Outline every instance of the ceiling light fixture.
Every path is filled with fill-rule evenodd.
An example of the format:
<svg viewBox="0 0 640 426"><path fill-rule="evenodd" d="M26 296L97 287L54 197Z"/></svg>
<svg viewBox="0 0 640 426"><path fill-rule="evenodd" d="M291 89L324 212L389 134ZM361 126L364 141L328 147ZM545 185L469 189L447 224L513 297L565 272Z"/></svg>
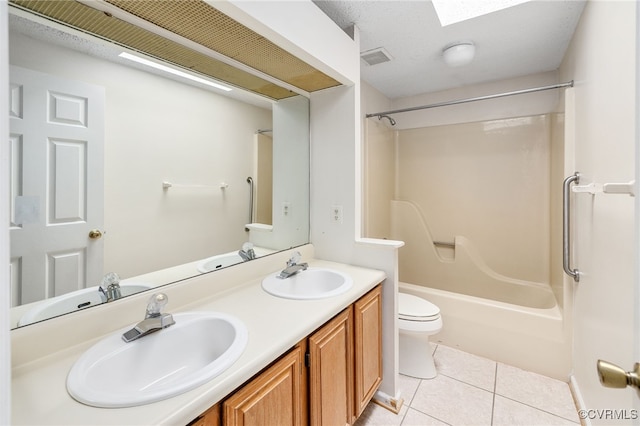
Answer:
<svg viewBox="0 0 640 426"><path fill-rule="evenodd" d="M206 85L225 91L230 91L233 89L214 82L197 76L150 60L124 52L117 55L122 58L136 62L168 73L184 78Z"/></svg>
<svg viewBox="0 0 640 426"><path fill-rule="evenodd" d="M446 46L443 50L443 58L446 64L451 67L459 67L471 63L475 55L475 45L469 41L459 42Z"/></svg>

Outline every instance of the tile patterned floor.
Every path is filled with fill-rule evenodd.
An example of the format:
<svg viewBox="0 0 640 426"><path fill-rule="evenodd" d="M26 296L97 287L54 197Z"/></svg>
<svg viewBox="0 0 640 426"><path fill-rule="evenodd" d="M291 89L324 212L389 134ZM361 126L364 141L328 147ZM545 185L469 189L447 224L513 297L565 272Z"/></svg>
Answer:
<svg viewBox="0 0 640 426"><path fill-rule="evenodd" d="M442 345L432 345L438 376L430 380L422 380L401 375L399 385L404 404L398 416L372 402L354 426L417 426L440 425L463 426L522 426L581 425L567 382L563 382L470 354Z"/></svg>

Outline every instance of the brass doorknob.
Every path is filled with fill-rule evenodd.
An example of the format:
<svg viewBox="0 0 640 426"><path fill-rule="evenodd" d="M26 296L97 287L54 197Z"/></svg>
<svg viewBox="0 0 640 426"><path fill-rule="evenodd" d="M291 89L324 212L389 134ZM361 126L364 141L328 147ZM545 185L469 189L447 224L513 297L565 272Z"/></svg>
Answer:
<svg viewBox="0 0 640 426"><path fill-rule="evenodd" d="M633 371L628 372L617 366L606 361L598 360L597 363L597 370L601 384L606 387L617 388L623 388L630 386L640 389L640 363L635 363Z"/></svg>
<svg viewBox="0 0 640 426"><path fill-rule="evenodd" d="M88 235L90 239L95 239L93 240L99 239L103 236L103 232L97 229L92 229L89 233Z"/></svg>

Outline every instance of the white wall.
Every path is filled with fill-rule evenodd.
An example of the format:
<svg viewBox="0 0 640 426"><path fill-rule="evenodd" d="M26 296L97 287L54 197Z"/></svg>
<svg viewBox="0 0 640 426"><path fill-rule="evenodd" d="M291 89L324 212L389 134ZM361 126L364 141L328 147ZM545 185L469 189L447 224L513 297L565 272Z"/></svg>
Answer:
<svg viewBox="0 0 640 426"><path fill-rule="evenodd" d="M398 288L397 249L403 244L391 241L361 239L362 221L362 150L361 129L363 118L360 107L360 84L344 86L313 93L311 97L311 159L311 242L315 245L317 257L382 270L388 275L383 288L383 381L380 388L381 398L399 397L397 385L398 372L397 359L398 344L397 339L397 309L396 296ZM333 220L334 206L340 206L343 213L342 221Z"/></svg>
<svg viewBox="0 0 640 426"><path fill-rule="evenodd" d="M243 226L248 222L249 188L246 179L253 171L253 142L256 129L272 127L271 111L224 97L215 93L152 74L109 62L17 34L11 34L11 63L22 67L106 87L105 139L105 271L115 270L124 278L192 261L239 248L248 238ZM212 185L211 189L161 188L164 180L175 184ZM225 191L217 187L222 181L230 185Z"/></svg>
<svg viewBox="0 0 640 426"><path fill-rule="evenodd" d="M0 396L0 424L10 424L11 391L10 346L10 325L9 314L11 306L9 272L9 230L7 225L9 221L9 210L6 202L2 201L0 205L0 247ZM9 134L9 120L8 101L9 97L8 28L4 23L8 21L8 4L3 1L0 6L0 31L0 135L3 135L2 140ZM9 144L3 143L0 146L0 200L9 200Z"/></svg>
<svg viewBox="0 0 640 426"><path fill-rule="evenodd" d="M377 269L385 271L387 278L383 286L383 378L377 398L387 404L390 398L402 398L398 388L398 315L396 297L398 290L398 250L403 243L394 241L370 240L362 238L362 172L363 150L361 136L361 129L364 119L360 106L361 99L360 84L350 87L340 87L314 93L311 97L312 166L311 171L311 241L316 249L316 257ZM343 214L342 221L336 222L333 218L333 206L341 206Z"/></svg>
<svg viewBox="0 0 640 426"><path fill-rule="evenodd" d="M581 272L580 282L575 285L574 318L574 349L573 362L575 383L587 409L631 409L638 396L632 389L616 390L601 387L595 369L597 359L605 359L629 370L638 359L634 341L638 332L637 317L634 312L638 305L634 288L634 275L638 261L638 252L635 246L634 229L635 218L634 199L626 195L590 194L575 194L575 265ZM582 172L581 184L613 182L628 182L636 177L635 160L637 153L636 119L638 111L636 101L637 3L621 1L592 1L587 4L561 68L562 79L575 79L575 99L573 111L567 111L567 117L573 113L575 122L575 170ZM595 419L591 421L596 424L610 423L611 419Z"/></svg>

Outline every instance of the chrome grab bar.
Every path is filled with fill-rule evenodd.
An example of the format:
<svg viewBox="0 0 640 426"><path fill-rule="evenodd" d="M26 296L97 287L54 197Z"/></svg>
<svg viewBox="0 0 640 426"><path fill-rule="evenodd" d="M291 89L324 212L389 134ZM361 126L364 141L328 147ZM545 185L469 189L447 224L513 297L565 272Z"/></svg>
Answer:
<svg viewBox="0 0 640 426"><path fill-rule="evenodd" d="M580 278L580 273L578 269L571 269L570 228L570 218L571 214L570 207L570 187L572 183L579 184L580 178L580 173L575 172L575 174L566 178L563 183L563 268L565 273L573 278L575 282L579 282Z"/></svg>
<svg viewBox="0 0 640 426"><path fill-rule="evenodd" d="M254 193L254 182L252 178L253 177L247 177L246 181L249 183L250 189L249 213L249 224L253 223L253 215ZM249 231L249 228L245 227L245 231Z"/></svg>

